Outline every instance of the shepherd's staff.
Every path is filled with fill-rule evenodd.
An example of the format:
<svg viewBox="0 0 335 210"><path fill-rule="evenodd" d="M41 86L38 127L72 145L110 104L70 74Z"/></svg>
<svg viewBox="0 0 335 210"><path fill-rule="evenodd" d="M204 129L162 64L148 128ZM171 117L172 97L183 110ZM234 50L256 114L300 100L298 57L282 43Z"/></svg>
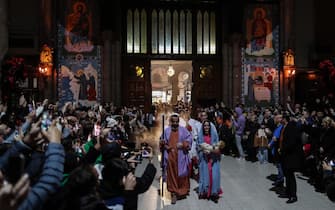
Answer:
<svg viewBox="0 0 335 210"><path fill-rule="evenodd" d="M161 194L162 198L164 194L164 177L165 173L164 160L165 144L165 131L164 127L165 127L164 125L165 119L164 119L165 117L166 116L162 115L162 134L161 141L164 141L164 145L160 145L161 147L161 165L162 175L161 190Z"/></svg>

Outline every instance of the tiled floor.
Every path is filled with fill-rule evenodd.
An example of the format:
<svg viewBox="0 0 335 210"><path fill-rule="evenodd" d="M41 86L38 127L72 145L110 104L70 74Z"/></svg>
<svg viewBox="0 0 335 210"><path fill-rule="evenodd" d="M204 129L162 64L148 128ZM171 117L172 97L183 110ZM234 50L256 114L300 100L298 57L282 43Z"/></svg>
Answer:
<svg viewBox="0 0 335 210"><path fill-rule="evenodd" d="M272 186L270 180L266 179L266 175L276 173L276 168L271 164L267 164L261 165L257 162L253 163L225 156L221 162L221 183L224 193L218 204L211 201L202 200L198 200L197 195L193 190L197 185L196 181L191 180L191 192L187 199L177 201L176 205L171 205L169 195L167 192L164 193L165 197L161 198L158 192L160 188L160 170L158 167L158 172L154 182L148 191L139 197L138 210L144 210L169 209L182 210L186 209L195 210L212 210L217 209L228 210L274 210L289 209L318 210L335 209L335 203L333 203L323 194L315 192L312 186L307 183L307 181L297 177L298 202L291 204L286 204L286 199L278 198L276 193L268 190ZM139 175L142 173L144 166L148 163L145 159L142 164L137 167L136 174ZM154 160L155 165L159 166L158 161Z"/></svg>

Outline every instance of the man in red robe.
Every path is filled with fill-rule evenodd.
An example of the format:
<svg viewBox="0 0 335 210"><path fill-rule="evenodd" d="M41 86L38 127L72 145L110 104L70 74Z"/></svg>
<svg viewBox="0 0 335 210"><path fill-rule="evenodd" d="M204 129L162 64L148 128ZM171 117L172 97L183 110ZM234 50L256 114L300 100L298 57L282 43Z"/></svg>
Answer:
<svg viewBox="0 0 335 210"><path fill-rule="evenodd" d="M189 193L190 188L189 173L188 167L190 162L190 159L188 153L191 147L192 141L192 135L185 127L179 126L179 114L173 114L170 118L170 125L165 130L162 136L160 144L164 151L163 166L167 175L163 174L163 177L166 179L168 192L171 192L171 203L174 204L176 203L177 199L185 198Z"/></svg>

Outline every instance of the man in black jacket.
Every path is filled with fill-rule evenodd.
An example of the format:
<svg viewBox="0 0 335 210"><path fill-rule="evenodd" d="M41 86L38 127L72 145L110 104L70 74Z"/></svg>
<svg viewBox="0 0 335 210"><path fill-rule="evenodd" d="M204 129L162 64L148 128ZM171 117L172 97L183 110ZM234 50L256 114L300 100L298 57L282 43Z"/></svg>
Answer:
<svg viewBox="0 0 335 210"><path fill-rule="evenodd" d="M149 162L146 167L141 177L135 177L136 181L135 189L131 190L125 190L123 191L123 195L125 200L124 205L124 210L137 210L138 200L138 195L147 191L151 185L153 181L156 174L156 170L155 166L151 163ZM119 159L121 154L121 146L117 145L119 144L115 142L112 143L105 146L102 150L102 161L105 162L109 161L116 158ZM102 182L102 186L100 188L100 193L105 194L101 196L104 197L107 193L108 195L108 188L104 187Z"/></svg>
<svg viewBox="0 0 335 210"><path fill-rule="evenodd" d="M283 127L280 138L279 143L279 151L281 155L281 161L286 182L286 193L279 196L283 198L288 198L287 203L293 203L297 201L297 197L296 193L297 189L296 180L294 172L295 172L301 168L303 160L303 151L301 142L300 137L300 133L295 121L292 121L288 115L283 115Z"/></svg>

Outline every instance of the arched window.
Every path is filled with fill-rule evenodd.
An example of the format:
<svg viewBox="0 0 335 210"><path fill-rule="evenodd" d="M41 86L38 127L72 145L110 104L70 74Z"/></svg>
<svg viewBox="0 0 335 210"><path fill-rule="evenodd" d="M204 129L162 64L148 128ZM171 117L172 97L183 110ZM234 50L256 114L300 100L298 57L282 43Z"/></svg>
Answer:
<svg viewBox="0 0 335 210"><path fill-rule="evenodd" d="M165 11L161 9L157 16L157 12L154 8L151 19L152 27L152 34L151 38L152 48L152 54L171 54L169 53L177 54L192 54L192 14L190 10L186 10L187 12L183 10L172 10L174 11L167 10Z"/></svg>
<svg viewBox="0 0 335 210"><path fill-rule="evenodd" d="M179 44L180 48L179 49L180 54L185 54L185 47L186 49L185 42L185 15L184 11L181 11L180 14L180 22L179 27L180 25L179 30L180 34L179 39L180 43Z"/></svg>
<svg viewBox="0 0 335 210"><path fill-rule="evenodd" d="M146 11L143 9L142 8L141 15L141 53L147 53L147 20Z"/></svg>
<svg viewBox="0 0 335 210"><path fill-rule="evenodd" d="M186 49L186 53L188 54L192 54L192 14L190 10L187 11L186 26L186 44L187 42Z"/></svg>
<svg viewBox="0 0 335 210"><path fill-rule="evenodd" d="M127 12L127 53L147 53L147 23L146 12L143 8L140 13L138 9L135 9L133 12L130 8Z"/></svg>
<svg viewBox="0 0 335 210"><path fill-rule="evenodd" d="M165 52L166 54L170 54L171 52L171 14L169 10L166 11L165 24L166 22L165 29Z"/></svg>
<svg viewBox="0 0 335 210"><path fill-rule="evenodd" d="M178 54L179 52L179 37L178 20L178 12L175 10L173 13L173 53Z"/></svg>
<svg viewBox="0 0 335 210"><path fill-rule="evenodd" d="M140 51L140 25L139 12L137 8L134 13L134 53L139 53Z"/></svg>
<svg viewBox="0 0 335 210"><path fill-rule="evenodd" d="M127 15L127 53L132 53L133 51L133 22L132 11L130 10L128 10Z"/></svg>
<svg viewBox="0 0 335 210"><path fill-rule="evenodd" d="M203 52L203 28L202 13L199 11L198 10L197 17L197 52L198 54L202 54Z"/></svg>
<svg viewBox="0 0 335 210"><path fill-rule="evenodd" d="M165 27L164 20L164 12L165 11L161 10L159 12L159 52L160 54L164 54L164 47L165 43L164 36L164 25Z"/></svg>
<svg viewBox="0 0 335 210"><path fill-rule="evenodd" d="M199 10L197 13L197 53L200 54L216 54L216 21L215 12L210 12L209 14L207 10L203 12Z"/></svg>
<svg viewBox="0 0 335 210"><path fill-rule="evenodd" d="M153 54L157 54L158 52L158 27L157 16L157 12L158 11L154 10L152 12L152 29L151 33L152 37L152 52Z"/></svg>
<svg viewBox="0 0 335 210"><path fill-rule="evenodd" d="M216 26L215 13L213 12L211 12L210 17L210 54L216 54Z"/></svg>
<svg viewBox="0 0 335 210"><path fill-rule="evenodd" d="M205 54L209 54L209 31L210 33L209 28L209 16L207 11L204 12L203 31L203 53Z"/></svg>
<svg viewBox="0 0 335 210"><path fill-rule="evenodd" d="M176 9L172 10L166 9L153 9L151 15L151 20L147 20L147 14L145 9L127 9L127 36L126 49L127 53L148 53L147 21L151 21L151 54L192 54L193 40L192 18L193 16L191 10L185 9ZM216 15L214 11L198 10L196 13L196 38L196 54L216 54Z"/></svg>

